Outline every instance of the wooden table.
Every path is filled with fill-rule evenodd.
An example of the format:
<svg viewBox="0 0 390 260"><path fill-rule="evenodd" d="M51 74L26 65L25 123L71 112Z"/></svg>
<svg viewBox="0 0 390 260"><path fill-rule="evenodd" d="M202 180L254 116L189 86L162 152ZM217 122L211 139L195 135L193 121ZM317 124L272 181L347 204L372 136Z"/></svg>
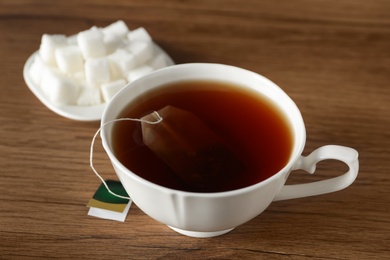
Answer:
<svg viewBox="0 0 390 260"><path fill-rule="evenodd" d="M0 5L0 55L1 59L0 94L0 258L11 259L29 258L128 259L183 259L187 258L238 259L388 259L390 255L390 134L390 3L386 1L259 1L255 0L191 1L68 0L64 1L1 0ZM22 70L27 58L38 49L42 33L71 35L95 25L104 26L121 19L132 29L143 26L150 32L156 42L169 53L176 63L207 62L230 64L252 70L269 78L282 87L295 100L303 115L307 129L306 154L325 144L340 144L358 149L360 156L360 173L354 184L343 191L320 196L273 203L263 214L223 236L206 239L197 239L180 235L144 214L137 206L133 205L124 223L88 217L86 204L100 183L89 167L89 148L92 136L99 126L99 122L80 122L61 117L44 107L27 87L23 79ZM318 174L311 176L297 171L290 182L311 181L341 174L345 169L344 164L328 161L318 165ZM117 178L101 146L96 143L95 165L106 178Z"/></svg>

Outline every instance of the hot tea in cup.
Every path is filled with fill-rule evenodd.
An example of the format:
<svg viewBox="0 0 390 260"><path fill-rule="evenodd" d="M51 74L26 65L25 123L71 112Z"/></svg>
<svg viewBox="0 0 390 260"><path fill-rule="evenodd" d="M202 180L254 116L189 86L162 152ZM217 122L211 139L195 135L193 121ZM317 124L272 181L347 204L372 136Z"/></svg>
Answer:
<svg viewBox="0 0 390 260"><path fill-rule="evenodd" d="M217 64L182 64L158 70L126 86L109 103L103 115L101 137L105 149L121 182L130 196L140 209L153 218L186 235L198 237L210 237L223 234L255 217L267 208L271 201L317 195L339 190L348 186L355 180L358 170L357 152L353 149L340 146L322 146L306 157L301 156L306 140L305 128L301 114L293 101L276 85L259 74L232 66ZM307 184L285 185L286 180L292 170L301 169L313 173L317 162L327 159L340 160L348 165L350 171L340 176ZM139 122L124 121L106 124L118 118L145 118L156 111L161 114L162 121L151 128Z"/></svg>
<svg viewBox="0 0 390 260"><path fill-rule="evenodd" d="M191 113L198 118L212 130L228 148L223 149L202 147L192 149L191 156L195 157L199 154L210 157L208 161L217 160L220 166L216 167L203 166L199 171L204 171L204 175L211 176L216 175L216 178L210 178L203 188L197 187L196 183L183 182L177 175L173 169L142 141L143 137L139 122L124 121L115 123L112 135L114 154L124 166L141 177L151 182L168 188L192 192L218 192L239 189L255 184L266 179L276 173L284 167L291 156L293 144L293 138L290 124L282 112L271 100L243 87L220 81L182 81L164 85L140 95L119 114L119 118L141 118L153 111L158 111L164 107L171 106ZM162 116L163 120L173 120L169 131L177 136L188 132L195 128L192 118L184 118L174 112ZM203 143L202 137L194 133L182 138L182 142L187 144L190 142ZM188 175L200 167L195 160L186 170ZM173 152L176 156L171 160L187 160L179 155L186 152L179 149ZM167 141L160 149L165 150L172 149L175 141ZM193 123L188 129L180 129L189 123ZM160 134L159 139L168 139L169 137ZM229 148L232 155L228 156L225 151ZM182 125L174 129L173 123ZM223 172L218 173L222 168Z"/></svg>

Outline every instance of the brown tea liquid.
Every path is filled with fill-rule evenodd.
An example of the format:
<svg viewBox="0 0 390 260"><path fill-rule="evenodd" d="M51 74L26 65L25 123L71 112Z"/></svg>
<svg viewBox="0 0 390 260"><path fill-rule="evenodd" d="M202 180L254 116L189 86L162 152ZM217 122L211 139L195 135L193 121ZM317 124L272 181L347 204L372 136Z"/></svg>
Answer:
<svg viewBox="0 0 390 260"><path fill-rule="evenodd" d="M237 189L249 186L264 180L276 173L285 166L291 154L293 143L290 126L281 111L270 101L249 90L242 90L237 86L220 82L208 81L186 81L166 85L146 93L139 97L122 111L118 118L140 118L169 105L186 110L194 114L227 143L239 161L245 165L245 170L233 178L226 176L221 176L221 180L214 180L214 184L210 183L208 192L217 192ZM120 162L134 173L147 180L165 187L187 191L200 192L183 184L173 171L155 154L142 142L142 135L140 123L128 121L115 122L113 133L113 150Z"/></svg>

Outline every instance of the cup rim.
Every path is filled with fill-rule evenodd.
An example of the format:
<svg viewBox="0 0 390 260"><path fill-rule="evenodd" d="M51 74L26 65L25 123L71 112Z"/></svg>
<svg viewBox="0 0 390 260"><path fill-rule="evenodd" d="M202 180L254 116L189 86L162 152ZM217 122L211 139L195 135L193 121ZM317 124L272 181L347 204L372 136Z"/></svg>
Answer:
<svg viewBox="0 0 390 260"><path fill-rule="evenodd" d="M128 176L150 187L169 193L180 193L180 194L194 197L220 197L233 196L237 194L246 193L258 188L259 186L263 186L277 178L278 178L286 171L290 171L297 158L302 154L306 141L306 131L301 112L295 103L286 92L285 92L276 84L267 78L255 72L235 66L216 63L184 63L170 66L153 72L135 81L128 84L119 91L110 101L104 110L101 120L101 131L100 135L104 149L113 164ZM168 71L187 68L201 66L224 67L244 71L247 73L251 73L262 80L267 82L279 91L290 101L297 113L301 124L300 141L297 141L298 137L294 133L294 146L288 162L284 166L283 168L266 179L251 185L242 188L219 192L193 192L169 188L155 183L143 178L132 171L122 164L116 157L106 139L106 132L103 124L113 119L106 120L109 116L115 119L117 115L111 116L109 114L111 108L120 95L128 89L132 87L136 82L143 81L152 77L156 77ZM123 110L124 106L121 107Z"/></svg>

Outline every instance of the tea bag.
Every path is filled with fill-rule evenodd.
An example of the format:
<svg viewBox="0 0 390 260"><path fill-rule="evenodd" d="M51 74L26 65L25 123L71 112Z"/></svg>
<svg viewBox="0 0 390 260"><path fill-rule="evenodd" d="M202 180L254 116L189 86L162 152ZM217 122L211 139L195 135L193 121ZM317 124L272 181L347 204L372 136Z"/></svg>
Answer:
<svg viewBox="0 0 390 260"><path fill-rule="evenodd" d="M156 120L156 113L152 113L143 117L141 121L143 141L149 148L169 166L180 180L192 191L211 192L219 191L226 188L233 179L238 176L244 167L241 163L219 136L214 133L202 120L192 113L172 106L167 106L157 111L162 118L161 122L157 124L149 124L142 122Z"/></svg>

